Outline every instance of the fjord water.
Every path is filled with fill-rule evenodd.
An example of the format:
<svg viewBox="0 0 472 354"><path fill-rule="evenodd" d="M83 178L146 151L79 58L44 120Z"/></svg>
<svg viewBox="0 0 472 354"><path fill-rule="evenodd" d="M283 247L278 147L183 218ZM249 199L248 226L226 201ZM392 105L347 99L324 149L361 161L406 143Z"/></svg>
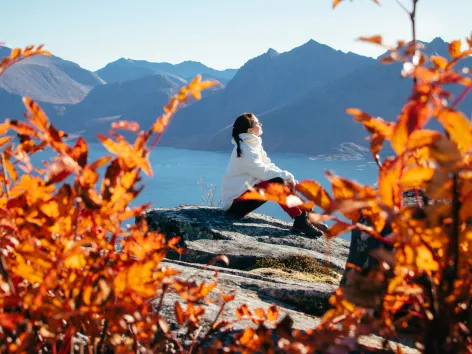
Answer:
<svg viewBox="0 0 472 354"><path fill-rule="evenodd" d="M135 204L152 203L152 207L175 207L182 204L203 205L202 192L198 180L203 177L206 184L212 184L216 186L216 201L219 197L221 182L229 157L229 152L217 152L186 150L157 146L152 153L150 159L154 175L150 177L143 174L144 189L138 197ZM307 156L270 153L273 162L281 168L292 172L299 181L306 179L316 180L331 192L330 185L324 174L325 170L329 170L340 176L355 180L363 184L368 184L372 185L376 182L377 170L375 163L368 159L360 160L312 160ZM289 218L277 204L269 202L257 210L260 212L289 222ZM111 154L100 144L96 143L89 143L89 163L102 156ZM34 157L33 161L37 164L42 159L47 158L49 154L45 152Z"/></svg>

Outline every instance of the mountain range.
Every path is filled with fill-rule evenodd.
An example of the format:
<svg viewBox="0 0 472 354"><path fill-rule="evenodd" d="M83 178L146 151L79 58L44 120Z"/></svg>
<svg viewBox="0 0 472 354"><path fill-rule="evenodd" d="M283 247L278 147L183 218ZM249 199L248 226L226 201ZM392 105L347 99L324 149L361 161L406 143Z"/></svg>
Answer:
<svg viewBox="0 0 472 354"><path fill-rule="evenodd" d="M39 101L55 124L66 132L79 134L91 138L108 130L112 120L122 119L137 121L144 129L160 115L167 100L195 75L200 74L205 78L218 80L221 84L205 94L201 101L191 103L179 111L163 138L160 144L180 148L207 150L231 150L231 127L235 118L243 112L254 112L264 125L264 148L269 151L310 155L342 153L344 146L366 146L366 132L344 112L347 107L356 107L389 120L395 119L411 91L411 80L401 78L401 64L384 65L372 58L336 50L326 45L312 40L287 52L279 53L272 49L250 60L238 69L216 70L197 62L188 61L178 64L158 63L120 58L95 72L90 72L71 62L55 57L32 57L8 69L0 79L0 116L17 118L22 116L21 95L27 95ZM449 57L448 44L439 37L425 44L427 53ZM469 95L459 107L467 114L472 113L472 99ZM8 48L0 46L0 58L11 53ZM462 65L472 67L472 58L467 58Z"/></svg>

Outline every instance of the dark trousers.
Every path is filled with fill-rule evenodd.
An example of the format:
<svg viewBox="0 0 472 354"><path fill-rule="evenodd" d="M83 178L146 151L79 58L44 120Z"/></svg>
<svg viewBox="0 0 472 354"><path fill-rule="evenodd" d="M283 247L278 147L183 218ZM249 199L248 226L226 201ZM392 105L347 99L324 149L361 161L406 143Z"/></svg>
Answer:
<svg viewBox="0 0 472 354"><path fill-rule="evenodd" d="M245 193L235 200L233 202L227 213L236 218L241 218L263 205L267 201L255 200L242 200L240 199L247 191ZM285 205L279 204L286 213L293 219L298 216L302 213L301 209L297 207L288 207ZM283 178L272 178L274 179L260 182L253 187L260 188L265 188L268 184L273 183L285 184Z"/></svg>

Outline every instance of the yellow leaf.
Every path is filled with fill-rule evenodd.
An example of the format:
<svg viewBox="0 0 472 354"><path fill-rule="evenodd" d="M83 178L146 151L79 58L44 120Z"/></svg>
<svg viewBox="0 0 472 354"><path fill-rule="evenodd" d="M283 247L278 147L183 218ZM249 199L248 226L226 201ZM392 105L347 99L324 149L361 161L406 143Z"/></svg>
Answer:
<svg viewBox="0 0 472 354"><path fill-rule="evenodd" d="M408 140L406 148L407 151L413 151L417 149L422 149L423 158L428 157L436 160L443 168L454 169L462 160L462 156L456 145L439 132L430 130L423 129L413 132Z"/></svg>
<svg viewBox="0 0 472 354"><path fill-rule="evenodd" d="M419 245L415 250L416 251L416 255L415 259L417 267L421 270L426 272L429 273L439 270L439 264L435 261L433 256L431 252L427 247L423 245Z"/></svg>
<svg viewBox="0 0 472 354"><path fill-rule="evenodd" d="M449 51L450 55L454 58L458 57L461 53L461 41L459 40L455 40L449 44Z"/></svg>
<svg viewBox="0 0 472 354"><path fill-rule="evenodd" d="M462 113L450 108L443 109L438 116L439 123L440 122L463 154L467 152L472 146L472 127L469 121Z"/></svg>
<svg viewBox="0 0 472 354"><path fill-rule="evenodd" d="M76 253L65 259L64 263L65 267L66 267L70 269L79 269L83 268L86 264L87 263L85 257L83 253Z"/></svg>
<svg viewBox="0 0 472 354"><path fill-rule="evenodd" d="M448 199L452 197L452 190L453 182L448 173L448 172L442 169L436 169L434 174L429 182L426 187L426 194L435 199Z"/></svg>
<svg viewBox="0 0 472 354"><path fill-rule="evenodd" d="M435 171L433 168L420 166L415 166L403 171L400 182L402 188L407 189L419 188L423 188L426 183L430 181L433 176Z"/></svg>
<svg viewBox="0 0 472 354"><path fill-rule="evenodd" d="M446 69L448 62L444 57L440 56L431 56L431 60L435 66L441 69Z"/></svg>
<svg viewBox="0 0 472 354"><path fill-rule="evenodd" d="M11 55L10 56L12 60L16 60L21 54L21 49L17 48L15 48L11 51Z"/></svg>

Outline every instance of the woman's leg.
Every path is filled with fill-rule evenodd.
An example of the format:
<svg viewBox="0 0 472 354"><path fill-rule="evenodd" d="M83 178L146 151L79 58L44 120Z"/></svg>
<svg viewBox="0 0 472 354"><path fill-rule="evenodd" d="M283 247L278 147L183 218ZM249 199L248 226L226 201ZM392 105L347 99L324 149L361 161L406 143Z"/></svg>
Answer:
<svg viewBox="0 0 472 354"><path fill-rule="evenodd" d="M232 215L238 218L241 218L263 205L267 201L253 200L241 200L244 194L235 200L230 208L227 212ZM288 207L284 205L279 204L286 213L293 219L302 214L302 210L297 207ZM285 184L284 180L281 178L272 178L274 179L260 182L253 187L260 188L264 188L268 186L268 184L272 183Z"/></svg>
<svg viewBox="0 0 472 354"><path fill-rule="evenodd" d="M294 221L292 228L292 231L304 234L311 237L317 238L324 234L309 222L307 217L307 213L302 211L299 207L288 207L285 205L279 204L282 208ZM227 213L239 219L243 217L264 204L267 201L253 200L241 200L241 198L246 192L243 195L235 200ZM281 178L275 178L270 180L261 182L255 185L255 187L264 188L270 183L274 183L285 184L284 180Z"/></svg>

